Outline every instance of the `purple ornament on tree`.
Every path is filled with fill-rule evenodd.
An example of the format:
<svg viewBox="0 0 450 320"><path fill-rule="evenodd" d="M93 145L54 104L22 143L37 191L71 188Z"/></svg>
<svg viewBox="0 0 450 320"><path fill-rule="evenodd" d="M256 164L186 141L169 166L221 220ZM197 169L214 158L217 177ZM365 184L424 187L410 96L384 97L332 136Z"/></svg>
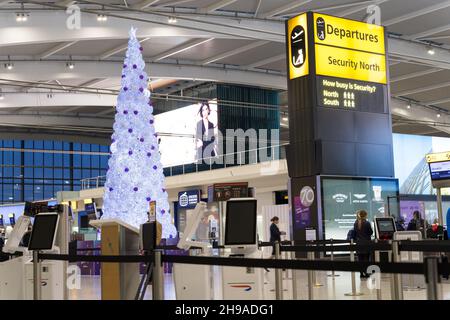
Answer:
<svg viewBox="0 0 450 320"><path fill-rule="evenodd" d="M109 189L110 193L111 192L114 190L111 186Z"/></svg>
<svg viewBox="0 0 450 320"><path fill-rule="evenodd" d="M151 150L155 150L155 148L152 144L151 149Z"/></svg>
<svg viewBox="0 0 450 320"><path fill-rule="evenodd" d="M140 90L139 91L142 93L144 90L142 87L138 89Z"/></svg>
<svg viewBox="0 0 450 320"><path fill-rule="evenodd" d="M131 150L127 153L131 156L133 153L133 151Z"/></svg>
<svg viewBox="0 0 450 320"><path fill-rule="evenodd" d="M151 119L149 122L151 123L149 124L153 124L154 122L155 121Z"/></svg>
<svg viewBox="0 0 450 320"><path fill-rule="evenodd" d="M147 197L146 200L146 201L150 202L148 201L151 201L151 197Z"/></svg>
<svg viewBox="0 0 450 320"><path fill-rule="evenodd" d="M138 115L139 112L136 110L134 112L135 115Z"/></svg>
<svg viewBox="0 0 450 320"><path fill-rule="evenodd" d="M128 114L128 112L129 111L125 110L124 109L123 114L127 115L125 114Z"/></svg>
<svg viewBox="0 0 450 320"><path fill-rule="evenodd" d="M144 77L143 75L139 75L141 76L139 77L141 80L145 78Z"/></svg>
<svg viewBox="0 0 450 320"><path fill-rule="evenodd" d="M125 172L129 172L129 168L125 168L124 172L125 170Z"/></svg>
<svg viewBox="0 0 450 320"><path fill-rule="evenodd" d="M128 87L124 87L123 89L124 91L128 91Z"/></svg>
<svg viewBox="0 0 450 320"><path fill-rule="evenodd" d="M161 213L164 214L165 212L165 210L163 209L161 209Z"/></svg>
<svg viewBox="0 0 450 320"><path fill-rule="evenodd" d="M153 169L156 170L157 168L156 164L155 166L154 164Z"/></svg>
<svg viewBox="0 0 450 320"><path fill-rule="evenodd" d="M147 154L147 157L151 157L151 153L149 151Z"/></svg>
<svg viewBox="0 0 450 320"><path fill-rule="evenodd" d="M143 47L140 47L139 50L142 51L143 51Z"/></svg>
<svg viewBox="0 0 450 320"><path fill-rule="evenodd" d="M121 77L124 78L127 76L123 74Z"/></svg>
<svg viewBox="0 0 450 320"><path fill-rule="evenodd" d="M139 190L138 187L134 187L133 191L134 190L136 192Z"/></svg>
<svg viewBox="0 0 450 320"><path fill-rule="evenodd" d="M133 69L136 69L137 67L137 65L135 64L133 64Z"/></svg>
<svg viewBox="0 0 450 320"><path fill-rule="evenodd" d="M144 142L144 138L140 138L140 142Z"/></svg>
<svg viewBox="0 0 450 320"><path fill-rule="evenodd" d="M127 65L125 64L124 63L123 68L127 68Z"/></svg>
<svg viewBox="0 0 450 320"><path fill-rule="evenodd" d="M132 133L133 131L132 127L131 129L130 127L128 130L129 133Z"/></svg>

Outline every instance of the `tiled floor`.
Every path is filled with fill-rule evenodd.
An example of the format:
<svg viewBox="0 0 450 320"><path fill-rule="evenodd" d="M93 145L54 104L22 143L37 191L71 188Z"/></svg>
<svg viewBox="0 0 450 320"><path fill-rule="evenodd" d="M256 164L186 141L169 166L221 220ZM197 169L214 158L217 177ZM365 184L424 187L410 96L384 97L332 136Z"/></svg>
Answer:
<svg viewBox="0 0 450 320"><path fill-rule="evenodd" d="M358 273L356 276L356 291L362 293L362 295L356 296L349 296L345 294L352 292L351 273L340 272L336 277L327 276L330 272L317 272L316 279L316 283L322 285L313 288L313 293L314 299L338 300L347 299L354 299L377 300L377 292L368 288L366 280L361 281ZM81 290L71 290L69 294L69 299L81 300L101 299L101 288L99 276L83 276L81 282ZM421 300L426 299L426 290L424 284L422 289L412 289L407 288L409 284L413 284L414 280L407 277L403 279L404 288L403 293L405 300ZM297 287L297 299L302 300L308 299L307 271L296 271ZM274 274L273 270L265 273L264 299L275 299L275 293L273 289ZM175 288L172 274L165 274L164 282L165 284L165 300L176 300ZM389 275L382 275L381 280L381 292L383 301L391 298L391 279ZM216 266L213 272L214 285L214 300L222 299L221 288L221 281L220 268ZM283 299L292 299L292 283L291 272L289 271L284 273L283 289ZM440 286L443 299L450 299L450 283L443 282ZM151 299L151 286L149 286L146 293L145 299ZM423 276L415 280L423 283Z"/></svg>

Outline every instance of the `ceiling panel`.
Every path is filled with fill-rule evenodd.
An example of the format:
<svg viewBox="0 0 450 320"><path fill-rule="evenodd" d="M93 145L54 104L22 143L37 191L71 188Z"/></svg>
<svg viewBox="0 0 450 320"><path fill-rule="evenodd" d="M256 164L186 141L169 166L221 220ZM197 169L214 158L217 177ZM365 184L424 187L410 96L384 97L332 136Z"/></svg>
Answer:
<svg viewBox="0 0 450 320"><path fill-rule="evenodd" d="M403 81L396 82L391 84L391 92L395 94L401 91L419 88L429 86L446 82L450 81L450 70L444 70L419 77L417 77Z"/></svg>
<svg viewBox="0 0 450 320"><path fill-rule="evenodd" d="M99 56L108 51L119 46L126 45L128 40L124 39L109 39L107 40L105 39L100 41L96 40L80 41L58 52L58 55L88 56ZM121 53L124 54L124 51Z"/></svg>
<svg viewBox="0 0 450 320"><path fill-rule="evenodd" d="M282 60L275 62L258 67L259 68L264 69L277 71L282 72L286 72L286 62L285 60Z"/></svg>
<svg viewBox="0 0 450 320"><path fill-rule="evenodd" d="M241 65L245 66L250 64L256 62L281 54L285 52L284 44L278 43L270 43L239 54L231 56L227 58L217 61L219 63L229 64L236 65Z"/></svg>
<svg viewBox="0 0 450 320"><path fill-rule="evenodd" d="M25 45L7 46L0 46L0 56L9 56L7 55L15 56L19 55L21 56L25 56L29 55L33 56L37 56L46 51L56 46L61 43L54 42L56 43L47 43L29 44Z"/></svg>
<svg viewBox="0 0 450 320"><path fill-rule="evenodd" d="M394 25L388 27L388 31L394 32L398 34L407 35L413 35L425 31L446 25L448 24L448 20L450 16L450 7L448 8L442 9L428 14L419 16L409 20L404 21ZM408 12L412 12L411 11L408 7ZM428 5L428 0L427 1L427 7Z"/></svg>
<svg viewBox="0 0 450 320"><path fill-rule="evenodd" d="M150 58L182 44L193 39L186 37L154 37L142 43L143 53L146 58Z"/></svg>
<svg viewBox="0 0 450 320"><path fill-rule="evenodd" d="M450 86L446 86L448 87L444 87L437 89L429 91L423 92L408 96L409 97L415 100L420 101L426 103L436 100L438 100L450 98Z"/></svg>
<svg viewBox="0 0 450 320"><path fill-rule="evenodd" d="M427 70L430 68L429 67L413 64L404 63L400 63L389 67L390 77L390 78L394 78L399 76L413 73Z"/></svg>
<svg viewBox="0 0 450 320"><path fill-rule="evenodd" d="M176 59L183 59L196 61L200 61L217 55L228 51L233 50L247 44L251 43L251 41L247 40L216 39L212 40L175 55L169 58Z"/></svg>

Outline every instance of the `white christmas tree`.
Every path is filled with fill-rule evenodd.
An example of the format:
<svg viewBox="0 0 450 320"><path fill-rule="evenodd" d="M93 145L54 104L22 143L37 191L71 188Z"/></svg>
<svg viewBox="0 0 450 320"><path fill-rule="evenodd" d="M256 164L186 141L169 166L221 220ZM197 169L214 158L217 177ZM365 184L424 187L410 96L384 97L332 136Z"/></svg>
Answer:
<svg viewBox="0 0 450 320"><path fill-rule="evenodd" d="M171 218L167 193L164 187L164 176L158 148L157 136L154 125L153 108L150 101L150 93L147 89L148 78L144 69L145 63L142 57L142 48L136 37L136 29L132 28L130 32L130 37L122 74L121 89L118 98L110 150L109 168L106 179L103 209L105 219L119 219L136 227L147 221L150 201L156 201L156 219L163 225L162 238L169 238L174 237L178 234Z"/></svg>

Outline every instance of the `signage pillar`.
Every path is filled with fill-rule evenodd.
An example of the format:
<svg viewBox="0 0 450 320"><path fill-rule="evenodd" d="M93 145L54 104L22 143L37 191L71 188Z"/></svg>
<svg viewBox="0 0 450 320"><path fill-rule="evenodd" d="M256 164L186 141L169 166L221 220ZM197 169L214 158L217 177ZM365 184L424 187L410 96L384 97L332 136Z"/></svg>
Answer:
<svg viewBox="0 0 450 320"><path fill-rule="evenodd" d="M288 81L289 124L290 144L287 151L287 161L290 180L289 190L294 240L305 240L307 227L317 229L317 239L322 239L322 217L319 180L318 176L322 175L356 177L382 177L390 178L394 177L391 116L389 106L389 97L387 52L384 27L308 11L286 21L286 42ZM312 189L315 194L314 201L307 206L301 200L300 192L306 187Z"/></svg>

